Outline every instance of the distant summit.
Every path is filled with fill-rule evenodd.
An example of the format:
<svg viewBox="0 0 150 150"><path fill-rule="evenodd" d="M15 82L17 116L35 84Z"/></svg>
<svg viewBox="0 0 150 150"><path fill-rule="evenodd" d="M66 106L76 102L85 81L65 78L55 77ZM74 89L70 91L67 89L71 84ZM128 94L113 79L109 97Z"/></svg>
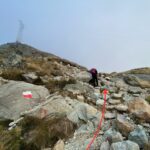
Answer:
<svg viewBox="0 0 150 150"><path fill-rule="evenodd" d="M77 64L49 53L41 51L28 45L20 43L8 43L0 46L0 76L6 79L20 81L25 81L31 83L38 84L42 85L54 79L59 80L65 80L77 78L78 74L80 77L80 72L83 71L87 72L87 69ZM53 91L55 84L51 87Z"/></svg>
<svg viewBox="0 0 150 150"><path fill-rule="evenodd" d="M0 45L0 59L1 67L20 67L24 64L24 60L27 60L27 58L33 59L34 62L35 58L37 60L42 59L40 60L45 59L45 60L48 59L54 61L54 60L59 62L63 62L65 64L70 64L72 66L80 67L85 69L85 68L77 64L67 60L59 57L53 54L39 50L33 47L26 44L23 44L19 42L14 42L16 43L8 43Z"/></svg>
<svg viewBox="0 0 150 150"><path fill-rule="evenodd" d="M1 45L0 46L0 55L7 56L13 54L11 53L15 53L22 56L52 56L57 57L52 54L44 52L32 47L33 46L26 45L28 44L24 44L17 42L15 43L8 43Z"/></svg>

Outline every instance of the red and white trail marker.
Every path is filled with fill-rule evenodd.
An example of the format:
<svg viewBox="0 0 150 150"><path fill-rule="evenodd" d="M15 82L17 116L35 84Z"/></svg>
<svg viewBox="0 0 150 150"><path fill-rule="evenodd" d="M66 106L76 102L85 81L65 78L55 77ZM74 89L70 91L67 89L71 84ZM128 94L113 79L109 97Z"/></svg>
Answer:
<svg viewBox="0 0 150 150"><path fill-rule="evenodd" d="M32 97L32 92L30 91L26 91L22 93L23 97L27 99L31 99Z"/></svg>

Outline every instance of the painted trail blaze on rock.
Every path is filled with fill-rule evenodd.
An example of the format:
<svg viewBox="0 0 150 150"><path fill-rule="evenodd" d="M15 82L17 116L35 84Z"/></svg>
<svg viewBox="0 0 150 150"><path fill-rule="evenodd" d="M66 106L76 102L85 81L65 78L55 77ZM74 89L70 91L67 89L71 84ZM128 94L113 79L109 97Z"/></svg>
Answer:
<svg viewBox="0 0 150 150"><path fill-rule="evenodd" d="M31 99L32 97L32 92L30 91L26 91L22 93L23 97L27 99Z"/></svg>

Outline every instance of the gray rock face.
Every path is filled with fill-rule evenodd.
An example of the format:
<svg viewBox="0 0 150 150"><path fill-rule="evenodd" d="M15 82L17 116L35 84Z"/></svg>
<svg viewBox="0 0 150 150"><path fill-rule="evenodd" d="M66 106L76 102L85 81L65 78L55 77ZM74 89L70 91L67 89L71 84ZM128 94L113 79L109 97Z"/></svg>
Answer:
<svg viewBox="0 0 150 150"><path fill-rule="evenodd" d="M8 56L8 58L3 61L3 63L4 65L9 67L12 66L16 66L16 67L20 66L20 65L22 61L22 56L18 55L19 54L12 53L12 54Z"/></svg>
<svg viewBox="0 0 150 150"><path fill-rule="evenodd" d="M122 141L124 142L120 142L114 143L112 144L110 150L140 150L138 144L135 143L130 141Z"/></svg>
<svg viewBox="0 0 150 150"><path fill-rule="evenodd" d="M97 121L95 120L100 121L98 120L100 117L99 115L97 116L98 111L93 107L87 104L73 100L72 101L72 107L73 107L71 111L68 111L67 115L68 119L75 123L79 125L83 123L87 123L88 120L91 120L93 123Z"/></svg>
<svg viewBox="0 0 150 150"><path fill-rule="evenodd" d="M116 94L118 93L114 93L114 95L113 93L111 97L115 99L121 99L122 97L122 93Z"/></svg>
<svg viewBox="0 0 150 150"><path fill-rule="evenodd" d="M148 137L147 137L145 132L142 126L138 126L135 130L130 133L128 139L132 141L133 141L138 144L140 148L144 148L144 146L147 142L148 144Z"/></svg>
<svg viewBox="0 0 150 150"><path fill-rule="evenodd" d="M133 97L129 95L126 93L125 93L122 99L124 100L122 101L128 102L134 99L133 98Z"/></svg>
<svg viewBox="0 0 150 150"><path fill-rule="evenodd" d="M87 122L87 111L86 106L82 105L78 105L73 112L69 113L68 115L68 119L77 124L79 124L81 120L82 121Z"/></svg>
<svg viewBox="0 0 150 150"><path fill-rule="evenodd" d="M120 104L122 102L119 100L111 99L110 98L108 102L113 105Z"/></svg>
<svg viewBox="0 0 150 150"><path fill-rule="evenodd" d="M65 147L64 150L85 150L90 142L91 142L92 138L92 135L87 132L86 133L82 134L84 133L80 134L74 134L74 136L71 140L70 138L69 141L65 143ZM90 150L97 150L99 149L102 142L102 139L99 137L97 137L92 145L91 144Z"/></svg>
<svg viewBox="0 0 150 150"><path fill-rule="evenodd" d="M139 87L129 87L128 92L132 94L138 94L142 93L142 89Z"/></svg>
<svg viewBox="0 0 150 150"><path fill-rule="evenodd" d="M150 106L144 99L140 98L135 98L134 100L129 102L128 104L128 108L129 112L135 116L139 121L146 122L150 122Z"/></svg>
<svg viewBox="0 0 150 150"><path fill-rule="evenodd" d="M105 114L105 119L112 119L116 117L116 115L117 114L108 112L106 113Z"/></svg>
<svg viewBox="0 0 150 150"><path fill-rule="evenodd" d="M79 82L75 83L77 84L69 84L65 86L64 90L66 90L72 92L74 94L89 93L93 93L94 95L94 89L89 85Z"/></svg>
<svg viewBox="0 0 150 150"><path fill-rule="evenodd" d="M110 150L110 145L108 141L106 141L102 143L100 149L101 150Z"/></svg>
<svg viewBox="0 0 150 150"><path fill-rule="evenodd" d="M75 95L85 95L85 96L90 98L88 99L97 100L98 98L94 93L94 88L88 84L87 83L79 82L75 83L77 84L69 84L64 87L64 90L66 90L73 93Z"/></svg>
<svg viewBox="0 0 150 150"><path fill-rule="evenodd" d="M8 80L6 80L1 77L0 78L0 86L4 84L8 83Z"/></svg>
<svg viewBox="0 0 150 150"><path fill-rule="evenodd" d="M126 75L124 78L125 82L130 85L135 86L139 86L139 84L138 79L139 81L138 77L137 77L133 75Z"/></svg>
<svg viewBox="0 0 150 150"><path fill-rule="evenodd" d="M103 106L104 102L104 100L103 99L99 99L96 101L96 105L99 106Z"/></svg>
<svg viewBox="0 0 150 150"><path fill-rule="evenodd" d="M120 89L121 90L125 90L125 92L128 88L128 85L121 79L117 79L117 81L115 81L115 83L116 87Z"/></svg>
<svg viewBox="0 0 150 150"><path fill-rule="evenodd" d="M115 130L111 128L105 132L104 137L105 139L109 139L107 140L111 142L109 143L119 142L123 140L123 138L121 134Z"/></svg>
<svg viewBox="0 0 150 150"><path fill-rule="evenodd" d="M80 81L87 82L89 82L91 78L91 74L86 71L81 71L83 72L78 73L75 78Z"/></svg>
<svg viewBox="0 0 150 150"><path fill-rule="evenodd" d="M113 86L112 87L108 87L110 88L108 89L110 93L116 93L117 91L117 87Z"/></svg>
<svg viewBox="0 0 150 150"><path fill-rule="evenodd" d="M31 84L23 82L19 82L11 81L10 82L5 84L1 86L0 87L0 118L7 119L11 119L15 120L19 118L21 112L31 109L34 106L38 104L41 100L45 100L45 97L49 95L49 93L47 89L41 86L38 86ZM31 91L33 96L32 99L25 99L22 94L22 93L26 91Z"/></svg>
<svg viewBox="0 0 150 150"><path fill-rule="evenodd" d="M88 120L87 124L83 124L79 127L78 131L77 129L75 134L78 134L87 133L87 132L92 134L93 133L95 128L94 127L93 123L89 121Z"/></svg>
<svg viewBox="0 0 150 150"><path fill-rule="evenodd" d="M93 124L96 129L98 125L100 121L100 119L102 114L99 112L98 112L94 115L96 116L90 116L88 117L89 119ZM102 121L102 125L103 127L103 123Z"/></svg>
<svg viewBox="0 0 150 150"><path fill-rule="evenodd" d="M128 110L128 106L121 104L120 104L116 106L115 109L122 112L126 112Z"/></svg>

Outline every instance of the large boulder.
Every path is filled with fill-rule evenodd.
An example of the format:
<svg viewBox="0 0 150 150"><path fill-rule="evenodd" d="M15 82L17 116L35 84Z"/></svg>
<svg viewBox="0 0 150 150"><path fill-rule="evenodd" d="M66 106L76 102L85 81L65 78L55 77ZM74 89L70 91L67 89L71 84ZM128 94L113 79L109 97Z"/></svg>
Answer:
<svg viewBox="0 0 150 150"><path fill-rule="evenodd" d="M129 74L124 77L125 82L129 84L129 85L136 86L140 86L142 88L150 88L150 75L134 75L130 74L132 75Z"/></svg>
<svg viewBox="0 0 150 150"><path fill-rule="evenodd" d="M135 99L129 102L128 105L128 109L131 114L132 114L138 119L143 122L150 122L150 105L143 99L139 98L135 98Z"/></svg>
<svg viewBox="0 0 150 150"><path fill-rule="evenodd" d="M134 125L129 122L124 115L117 115L116 123L117 127L117 129L121 132L123 136L128 137L128 134L132 131L134 130Z"/></svg>
<svg viewBox="0 0 150 150"><path fill-rule="evenodd" d="M112 105L116 105L121 103L121 101L116 99L109 99L110 100L108 102Z"/></svg>
<svg viewBox="0 0 150 150"><path fill-rule="evenodd" d="M67 84L64 88L64 90L66 90L73 93L74 94L81 94L90 93L94 93L94 89L89 85L85 84L87 83L78 82L75 84Z"/></svg>
<svg viewBox="0 0 150 150"><path fill-rule="evenodd" d="M128 140L129 141L125 141L114 143L112 144L110 150L140 150L138 144L135 143Z"/></svg>
<svg viewBox="0 0 150 150"><path fill-rule="evenodd" d="M91 79L92 78L90 73L86 71L82 71L78 73L75 78L80 81L87 82L89 82Z"/></svg>
<svg viewBox="0 0 150 150"><path fill-rule="evenodd" d="M53 149L54 150L64 150L64 142L61 140L59 140L55 145Z"/></svg>
<svg viewBox="0 0 150 150"><path fill-rule="evenodd" d="M30 73L26 73L22 75L22 76L26 81L30 83L34 83L38 78L38 77L35 72L28 72Z"/></svg>
<svg viewBox="0 0 150 150"><path fill-rule="evenodd" d="M139 86L139 78L133 75L128 75L124 76L124 81L128 84L134 86Z"/></svg>
<svg viewBox="0 0 150 150"><path fill-rule="evenodd" d="M113 93L111 96L112 98L117 99L121 99L122 97L122 93Z"/></svg>
<svg viewBox="0 0 150 150"><path fill-rule="evenodd" d="M66 97L66 98L62 96L57 93L55 94L49 96L51 97L47 98L47 101L44 101L37 106L33 107L33 109L28 111L23 112L22 114L24 114L34 116L40 118L60 116L60 115L63 116L67 114L70 114L73 110L75 106L75 104L80 103L76 100L73 100L68 97Z"/></svg>
<svg viewBox="0 0 150 150"><path fill-rule="evenodd" d="M84 103L79 102L75 104L73 109L72 111L67 113L67 115L68 119L75 123L79 125L79 124L84 122L85 123L89 120L93 121L94 123L94 117L95 119L96 115L98 112L95 108L89 105Z"/></svg>
<svg viewBox="0 0 150 150"><path fill-rule="evenodd" d="M35 106L43 100L45 101L45 97L49 95L49 94L48 90L44 87L43 86L39 86L23 82L21 82L11 81L7 83L0 86L0 118L3 119L11 119L13 120L18 119L21 113L22 112L30 109ZM27 99L23 97L22 93L27 91L29 91L32 93L32 97L31 99Z"/></svg>
<svg viewBox="0 0 150 150"><path fill-rule="evenodd" d="M26 114L40 118L48 117L52 116L54 117L58 115L67 116L68 119L76 124L81 125L79 124L85 123L89 120L94 118L98 112L95 108L85 103L79 101L75 99L72 99L68 97L64 97L56 93L57 94L50 95L50 97L46 99L48 100L41 103L37 106L33 107L33 109L28 111L23 112L23 114Z"/></svg>
<svg viewBox="0 0 150 150"><path fill-rule="evenodd" d="M123 141L123 138L120 132L118 132L115 130L111 128L105 132L104 137L106 139L111 143Z"/></svg>
<svg viewBox="0 0 150 150"><path fill-rule="evenodd" d="M78 81L76 84L67 84L64 88L64 90L66 90L70 92L74 95L83 95L87 97L88 97L93 100L97 100L97 95L95 95L94 90L94 88L90 85L89 84Z"/></svg>
<svg viewBox="0 0 150 150"><path fill-rule="evenodd" d="M79 122L82 121L87 122L88 118L87 120L87 110L85 105L77 105L75 109L70 113L68 115L68 119L77 124L81 123Z"/></svg>
<svg viewBox="0 0 150 150"><path fill-rule="evenodd" d="M128 139L132 141L133 141L138 144L140 148L144 148L144 145L148 143L148 138L142 126L139 125L135 130L130 133Z"/></svg>
<svg viewBox="0 0 150 150"><path fill-rule="evenodd" d="M128 110L128 106L127 106L123 104L118 104L120 105L115 106L115 109L121 112L126 112Z"/></svg>
<svg viewBox="0 0 150 150"><path fill-rule="evenodd" d="M133 94L141 94L142 93L142 89L139 87L134 87L130 86L128 90L128 93Z"/></svg>
<svg viewBox="0 0 150 150"><path fill-rule="evenodd" d="M100 150L110 150L110 145L108 141L104 141L101 145Z"/></svg>
<svg viewBox="0 0 150 150"><path fill-rule="evenodd" d="M124 82L124 80L118 78L115 82L115 86L121 90L125 91L124 90L126 91L128 89L128 85Z"/></svg>

